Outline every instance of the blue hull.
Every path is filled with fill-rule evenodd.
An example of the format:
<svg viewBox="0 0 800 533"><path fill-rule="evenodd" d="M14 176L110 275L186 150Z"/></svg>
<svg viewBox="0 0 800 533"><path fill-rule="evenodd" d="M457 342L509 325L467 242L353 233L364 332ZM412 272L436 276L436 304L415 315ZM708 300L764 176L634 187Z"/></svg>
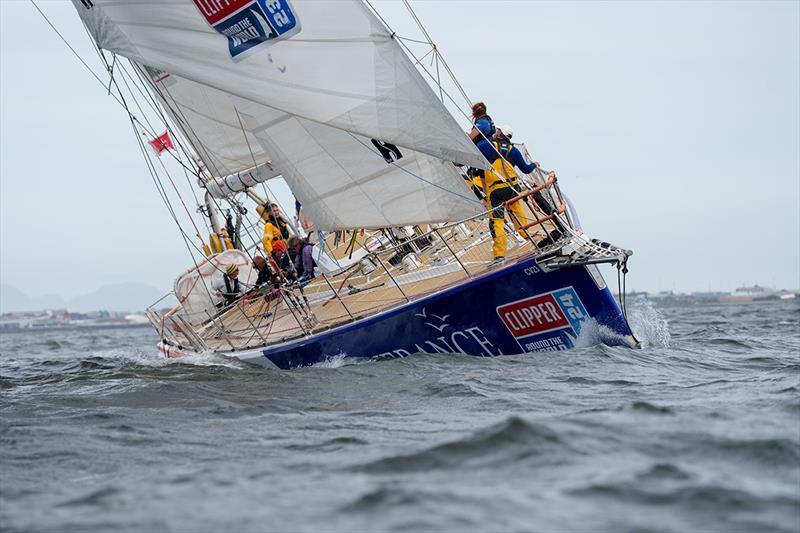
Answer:
<svg viewBox="0 0 800 533"><path fill-rule="evenodd" d="M540 351L557 351L572 348L581 331L591 319L605 332L601 340L608 344L630 344L632 334L616 302L595 267L571 267L546 273L537 266L535 259L528 259L385 312L306 338L265 349L262 354L278 367L285 369L315 364L337 356L354 357L401 357L415 353L460 353L478 356L492 356Z"/></svg>

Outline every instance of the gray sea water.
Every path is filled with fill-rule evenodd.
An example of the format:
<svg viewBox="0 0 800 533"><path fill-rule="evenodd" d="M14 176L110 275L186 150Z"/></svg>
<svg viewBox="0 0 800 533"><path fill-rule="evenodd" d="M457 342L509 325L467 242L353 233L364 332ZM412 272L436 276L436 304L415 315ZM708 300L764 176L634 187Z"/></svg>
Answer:
<svg viewBox="0 0 800 533"><path fill-rule="evenodd" d="M633 327L647 344L643 350L597 346L570 351L488 359L440 355L349 363L344 359L294 371L262 370L212 356L167 361L157 354L149 328L0 334L0 529L11 531L403 531L800 531L800 305L796 302L658 308L643 300L632 305Z"/></svg>

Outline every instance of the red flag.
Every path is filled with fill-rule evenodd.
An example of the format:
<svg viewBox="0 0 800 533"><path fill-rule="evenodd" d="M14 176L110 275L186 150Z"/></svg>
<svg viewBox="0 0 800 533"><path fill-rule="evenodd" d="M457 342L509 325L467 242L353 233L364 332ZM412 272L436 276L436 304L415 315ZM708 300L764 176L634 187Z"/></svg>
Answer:
<svg viewBox="0 0 800 533"><path fill-rule="evenodd" d="M169 135L166 130L164 133L155 139L149 142L149 143L159 156L164 150L170 149L174 149L174 146Z"/></svg>

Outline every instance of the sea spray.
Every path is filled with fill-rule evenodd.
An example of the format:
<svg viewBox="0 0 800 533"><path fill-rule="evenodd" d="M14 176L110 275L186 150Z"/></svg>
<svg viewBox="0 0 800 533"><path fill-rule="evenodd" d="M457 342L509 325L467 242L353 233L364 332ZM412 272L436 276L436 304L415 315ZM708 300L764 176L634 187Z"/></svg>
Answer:
<svg viewBox="0 0 800 533"><path fill-rule="evenodd" d="M647 346L661 347L666 348L670 347L671 339L668 323L666 319L646 296L640 294L632 303L628 305L629 312L627 317L632 330L640 342Z"/></svg>

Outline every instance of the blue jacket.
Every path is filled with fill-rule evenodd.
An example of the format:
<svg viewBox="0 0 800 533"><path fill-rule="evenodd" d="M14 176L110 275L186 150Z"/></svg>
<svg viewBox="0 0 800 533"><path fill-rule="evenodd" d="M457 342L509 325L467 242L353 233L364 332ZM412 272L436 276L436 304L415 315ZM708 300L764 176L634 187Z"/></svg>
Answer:
<svg viewBox="0 0 800 533"><path fill-rule="evenodd" d="M523 173L528 174L532 172L536 169L536 165L532 163L528 164L519 150L514 146L508 153L507 160L522 171ZM481 142L477 143L477 147L487 160L492 163L499 158L498 152L494 145L486 140L482 140Z"/></svg>
<svg viewBox="0 0 800 533"><path fill-rule="evenodd" d="M491 140L496 132L496 129L492 120L488 115L486 115L479 119L474 122L474 127L478 129L483 135L473 139L476 144L487 139Z"/></svg>

